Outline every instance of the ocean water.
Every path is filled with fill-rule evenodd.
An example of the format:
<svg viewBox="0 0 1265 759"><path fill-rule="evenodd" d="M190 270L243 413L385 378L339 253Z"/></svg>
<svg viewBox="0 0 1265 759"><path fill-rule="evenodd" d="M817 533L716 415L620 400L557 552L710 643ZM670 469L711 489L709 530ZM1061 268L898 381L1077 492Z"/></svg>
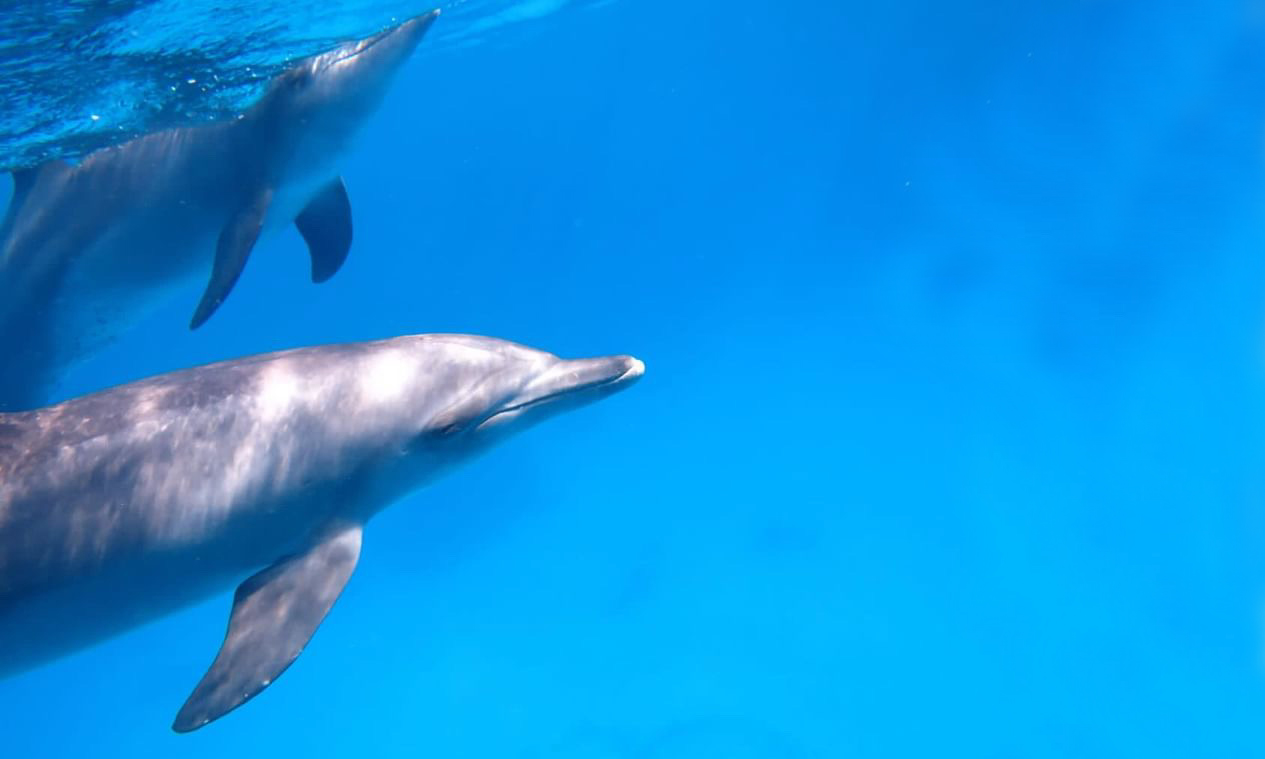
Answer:
<svg viewBox="0 0 1265 759"><path fill-rule="evenodd" d="M178 299L67 380L65 396L189 365L299 345L435 331L489 333L571 356L628 351L646 360L647 376L630 391L539 428L390 509L368 527L358 573L297 664L255 701L193 735L174 735L167 726L220 645L228 595L0 684L3 756L692 758L1262 756L1265 746L1265 128L1265 11L1256 3L785 2L565 3L451 2L344 165L358 235L347 266L329 284L311 286L301 239L291 233L264 242L222 310L196 334L185 328L197 291ZM257 72L425 9L426 2L131 2L9 2L0 16L0 152L7 167L78 152L151 128L224 117L257 95ZM178 81L227 81L193 93Z"/></svg>

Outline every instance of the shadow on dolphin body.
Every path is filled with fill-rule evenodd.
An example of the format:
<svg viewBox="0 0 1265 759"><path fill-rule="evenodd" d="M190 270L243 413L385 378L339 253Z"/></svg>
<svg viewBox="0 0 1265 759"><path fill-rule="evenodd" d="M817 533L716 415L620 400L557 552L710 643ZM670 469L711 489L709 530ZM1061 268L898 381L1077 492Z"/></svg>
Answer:
<svg viewBox="0 0 1265 759"><path fill-rule="evenodd" d="M384 508L523 429L626 388L643 374L644 364L628 355L570 360L507 341L467 335L416 335L374 342L312 347L234 360L158 376L34 411L0 414L0 641L0 676L19 672L126 631L239 584L222 648L174 721L175 731L190 732L218 718L260 693L294 662L341 592L358 562L363 525Z"/></svg>
<svg viewBox="0 0 1265 759"><path fill-rule="evenodd" d="M321 283L334 275L344 263L352 243L351 206L336 166L359 128L376 109L394 77L440 13L437 9L375 35L301 61L276 78L255 106L231 121L158 132L89 154L77 166L59 160L14 173L14 192L0 231L0 348L7 359L0 367L0 411L29 409L47 402L53 388L70 367L100 350L182 285L207 277L206 287L190 325L196 329L212 315L234 287L260 234L294 223L310 250L312 280Z"/></svg>

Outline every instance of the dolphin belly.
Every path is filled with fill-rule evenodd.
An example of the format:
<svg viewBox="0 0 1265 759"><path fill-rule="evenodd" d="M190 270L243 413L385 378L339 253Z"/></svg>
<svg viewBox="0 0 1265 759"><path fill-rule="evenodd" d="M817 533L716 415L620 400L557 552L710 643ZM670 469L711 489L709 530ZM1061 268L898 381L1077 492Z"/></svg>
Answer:
<svg viewBox="0 0 1265 759"><path fill-rule="evenodd" d="M301 546L306 513L317 519L324 513L317 501L283 504L242 503L242 514L211 535L162 547L116 534L110 538L121 545L107 548L102 563L76 563L74 550L59 549L57 554L20 552L8 562L0 562L0 677L11 675L108 639L231 589L247 576ZM12 532L29 528L43 546L65 546L73 544L74 523L62 522L43 526L13 525L13 530L0 529L0 545L12 546L20 540Z"/></svg>
<svg viewBox="0 0 1265 759"><path fill-rule="evenodd" d="M144 431L126 440L103 440L99 458L74 451L7 472L0 459L0 678L98 643L228 590L255 571L302 547L311 531L326 520L331 499L320 490L290 489L280 497L241 497L216 506L196 497L213 489L200 467L180 468L181 457L163 458L168 450L189 449L188 439ZM163 496L175 484L190 491L191 499L175 506ZM149 429L171 429L180 425L155 418ZM207 437L207 428L185 429L188 436Z"/></svg>
<svg viewBox="0 0 1265 759"><path fill-rule="evenodd" d="M158 559L153 557L112 571L82 578L74 582L0 598L0 678L13 675L111 638L232 588L246 570L220 563L199 561L195 556L174 555Z"/></svg>

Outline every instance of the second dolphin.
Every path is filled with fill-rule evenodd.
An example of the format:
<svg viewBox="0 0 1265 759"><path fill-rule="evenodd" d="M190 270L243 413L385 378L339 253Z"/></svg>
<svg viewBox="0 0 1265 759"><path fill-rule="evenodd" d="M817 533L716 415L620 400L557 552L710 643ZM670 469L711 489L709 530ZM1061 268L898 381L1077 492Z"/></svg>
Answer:
<svg viewBox="0 0 1265 759"><path fill-rule="evenodd" d="M206 321L230 292L262 231L295 223L310 248L312 280L320 282L332 277L346 259L352 240L351 210L336 164L359 127L378 105L397 69L406 61L440 12L432 11L381 33L302 61L276 79L258 104L235 121L154 133L89 155L78 166L59 161L15 173L13 195L0 236L0 411L26 409L45 403L64 371L109 343L175 289L209 273L209 280L191 321L194 329Z"/></svg>

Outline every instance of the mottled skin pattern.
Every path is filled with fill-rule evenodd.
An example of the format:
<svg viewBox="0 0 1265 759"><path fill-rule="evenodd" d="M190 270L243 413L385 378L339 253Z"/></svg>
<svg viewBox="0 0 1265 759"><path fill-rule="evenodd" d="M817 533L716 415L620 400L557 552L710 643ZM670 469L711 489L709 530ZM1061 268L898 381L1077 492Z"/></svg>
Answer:
<svg viewBox="0 0 1265 759"><path fill-rule="evenodd" d="M208 279L220 234L265 188L273 194L264 222L264 235L290 224L321 189L338 176L338 164L360 126L376 108L398 68L410 55L435 17L429 13L383 33L303 61L275 80L259 103L235 121L154 133L89 155L75 167L56 161L26 175L0 227L0 398L0 411L26 410L44 404L68 368L99 351L172 294Z"/></svg>
<svg viewBox="0 0 1265 759"><path fill-rule="evenodd" d="M503 340L460 335L418 335L368 343L313 347L237 360L164 375L31 412L0 415L0 675L13 673L105 638L228 588L255 572L305 547L332 523L362 523L383 507L505 437L550 415L619 390L641 375L641 364L627 355L570 361Z"/></svg>

